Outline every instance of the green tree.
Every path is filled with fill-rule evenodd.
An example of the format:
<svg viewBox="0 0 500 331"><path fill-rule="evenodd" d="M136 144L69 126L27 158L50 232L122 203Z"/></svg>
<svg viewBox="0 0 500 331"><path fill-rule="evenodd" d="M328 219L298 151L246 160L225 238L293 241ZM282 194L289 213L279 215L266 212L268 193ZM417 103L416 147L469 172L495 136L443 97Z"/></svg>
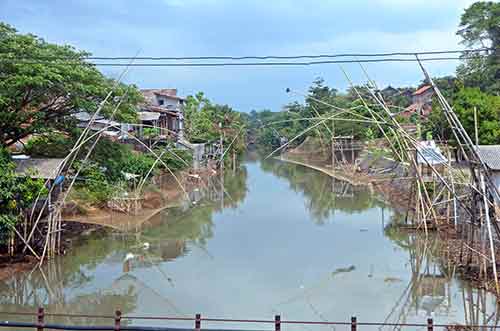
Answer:
<svg viewBox="0 0 500 331"><path fill-rule="evenodd" d="M489 95L483 92L481 92L479 88L465 88L459 92L453 102L454 109L458 116L462 124L472 138L474 135L474 108L477 108L478 118L478 126L479 140L480 144L500 144L500 96Z"/></svg>
<svg viewBox="0 0 500 331"><path fill-rule="evenodd" d="M473 4L465 10L461 18L459 29L457 33L462 39L462 43L470 47L491 47L487 57L467 55L472 58L466 60L464 64L458 67L457 72L458 77L464 80L467 87L479 87L484 91L498 95L500 94L500 3L491 1L481 1Z"/></svg>
<svg viewBox="0 0 500 331"><path fill-rule="evenodd" d="M136 105L143 99L136 86L128 86L107 78L98 71L95 66L85 61L89 53L78 51L69 45L62 46L49 43L31 34L19 34L15 29L8 25L0 23L0 52L2 56L0 63L0 145L8 146L33 133L41 133L55 129L67 130L71 121L71 114L84 110L91 113L95 112L108 93L115 87L112 101L126 93L119 109L115 116L116 120L133 121L136 117ZM114 107L113 102L105 105L101 113L109 115Z"/></svg>
<svg viewBox="0 0 500 331"><path fill-rule="evenodd" d="M58 132L48 132L48 133L35 137L29 140L25 146L25 152L33 157L61 158L65 157L73 147L75 141L72 136Z"/></svg>
<svg viewBox="0 0 500 331"><path fill-rule="evenodd" d="M500 96L489 95L483 92L478 88L462 88L455 93L452 103L454 110L465 129L472 138L474 135L474 108L477 108L478 118L478 126L479 140L480 144L500 144ZM433 102L433 110L428 119L424 124L424 131L430 132L432 136L444 140L449 140L454 141L454 137L441 108L437 102Z"/></svg>

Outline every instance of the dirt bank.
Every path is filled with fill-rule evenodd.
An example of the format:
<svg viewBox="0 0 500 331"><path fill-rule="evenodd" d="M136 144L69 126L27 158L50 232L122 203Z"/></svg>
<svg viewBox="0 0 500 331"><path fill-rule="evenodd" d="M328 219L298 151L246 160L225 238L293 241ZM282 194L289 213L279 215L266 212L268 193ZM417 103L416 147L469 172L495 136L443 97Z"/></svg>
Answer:
<svg viewBox="0 0 500 331"><path fill-rule="evenodd" d="M217 174L214 170L207 168L196 172L192 171L179 172L174 175L170 174L165 174L154 177L149 184L145 186L135 210L127 210L123 208L124 204L117 203L104 205L99 207L91 206L75 201L70 201L63 211L62 216L63 221L62 226L63 234L60 254L65 255L72 247L74 242L92 233L99 232L137 230L141 224L166 208L177 207L189 199L189 192L196 188L202 187L207 184L208 178ZM19 242L15 254L11 256L5 252L0 252L0 280L8 278L18 272L31 271L39 262L37 258L28 252L22 253L23 244ZM42 237L31 241L31 246L38 252L42 252L45 242Z"/></svg>
<svg viewBox="0 0 500 331"><path fill-rule="evenodd" d="M328 160L317 158L312 159L299 156L295 153L288 153L276 159L286 162L301 165L321 172L329 176L349 183L356 186L361 185L365 185L380 198L399 210L404 211L408 208L410 183L407 177L405 177L405 169L398 163L393 160L382 157L376 157L367 153L361 156L356 166L350 165L338 166L334 171Z"/></svg>

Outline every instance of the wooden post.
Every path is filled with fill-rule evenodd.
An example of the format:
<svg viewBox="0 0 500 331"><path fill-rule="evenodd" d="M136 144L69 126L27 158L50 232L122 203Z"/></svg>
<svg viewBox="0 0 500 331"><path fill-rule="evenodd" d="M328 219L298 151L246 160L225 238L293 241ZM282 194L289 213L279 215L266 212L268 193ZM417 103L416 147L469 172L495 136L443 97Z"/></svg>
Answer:
<svg viewBox="0 0 500 331"><path fill-rule="evenodd" d="M433 331L433 320L432 318L428 318L427 321L427 331Z"/></svg>
<svg viewBox="0 0 500 331"><path fill-rule="evenodd" d="M223 145L224 141L224 131L222 129L222 124L220 121L219 125L220 131L221 129L220 142L220 150L221 160L221 164L220 166L223 171L224 168L224 158L223 160L224 153L224 149Z"/></svg>
<svg viewBox="0 0 500 331"><path fill-rule="evenodd" d="M281 319L280 315L275 315L275 331L280 331L281 329Z"/></svg>
<svg viewBox="0 0 500 331"><path fill-rule="evenodd" d="M120 310L116 310L115 315L115 331L120 331L121 323L121 316L122 314Z"/></svg>
<svg viewBox="0 0 500 331"><path fill-rule="evenodd" d="M351 319L351 331L356 331L357 327L357 318L354 316L352 316Z"/></svg>
<svg viewBox="0 0 500 331"><path fill-rule="evenodd" d="M196 331L200 331L201 329L201 314L196 314L195 317L195 329Z"/></svg>
<svg viewBox="0 0 500 331"><path fill-rule="evenodd" d="M37 318L37 322L38 326L37 327L37 331L43 331L44 329L44 309L43 307L39 307L38 309Z"/></svg>
<svg viewBox="0 0 500 331"><path fill-rule="evenodd" d="M52 229L51 229L53 214L53 208L51 200L51 195L50 192L47 199L48 201L47 209L49 213L47 219L47 231L46 235L47 257L49 260L51 257L51 242L50 237L51 239L51 233Z"/></svg>
<svg viewBox="0 0 500 331"><path fill-rule="evenodd" d="M236 171L236 154L234 150L233 151L233 155L232 153L233 159L233 175Z"/></svg>
<svg viewBox="0 0 500 331"><path fill-rule="evenodd" d="M334 171L335 165L335 130L334 119L332 119L332 128L331 133L332 131L331 145L332 143L331 147L332 161L331 159L332 172Z"/></svg>
<svg viewBox="0 0 500 331"><path fill-rule="evenodd" d="M355 171L355 164L354 160L355 156L354 145L354 131L352 128L351 145L351 159L353 174Z"/></svg>

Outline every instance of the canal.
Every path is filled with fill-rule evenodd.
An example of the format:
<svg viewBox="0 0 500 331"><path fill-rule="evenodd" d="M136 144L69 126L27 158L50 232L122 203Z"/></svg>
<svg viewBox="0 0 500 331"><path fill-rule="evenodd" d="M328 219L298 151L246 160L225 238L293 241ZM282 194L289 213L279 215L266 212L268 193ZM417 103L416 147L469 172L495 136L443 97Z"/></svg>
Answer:
<svg viewBox="0 0 500 331"><path fill-rule="evenodd" d="M42 268L20 274L0 282L0 311L30 312L43 305L50 312L57 312L112 315L118 307L124 315L169 316L193 316L196 312L211 317L274 319L274 314L281 314L282 319L326 321L347 321L354 314L359 320L396 323L425 322L427 317L433 317L435 321L473 324L496 323L496 305L493 297L456 278L453 267L446 265L439 257L440 241L399 231L394 225L401 217L398 213L366 188L336 181L317 171L275 160L268 161L248 160L237 173L213 179L211 186L202 192L192 192L197 202L193 208L174 208L157 215L143 228L135 233L99 232L84 235L67 255L52 261ZM66 324L113 323L106 319L54 317L50 321ZM193 323L138 320L126 323L144 325L167 325L191 327ZM295 329L332 329L332 327L309 326ZM20 319L4 313L0 319ZM234 328L242 325L230 324L221 327Z"/></svg>

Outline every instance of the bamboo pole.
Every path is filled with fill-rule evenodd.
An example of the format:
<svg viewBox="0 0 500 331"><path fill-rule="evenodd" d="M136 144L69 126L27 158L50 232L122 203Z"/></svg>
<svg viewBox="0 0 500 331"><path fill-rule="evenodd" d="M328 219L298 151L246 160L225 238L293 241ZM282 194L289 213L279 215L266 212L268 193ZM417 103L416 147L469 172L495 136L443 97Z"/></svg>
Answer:
<svg viewBox="0 0 500 331"><path fill-rule="evenodd" d="M11 228L21 240L22 242L26 244L28 248L35 257L39 260L40 260L40 257L29 244L27 244L23 236L19 233L15 227L16 226L11 226Z"/></svg>
<svg viewBox="0 0 500 331"><path fill-rule="evenodd" d="M484 208L486 223L488 231L488 236L490 244L490 250L493 270L495 281L497 295L500 295L500 289L497 271L496 264L496 259L494 246L492 233L491 226L491 222L489 212L489 204L488 206L486 195L484 194L483 196ZM483 174L481 172L480 176L481 184L481 188L484 192L486 190L484 180Z"/></svg>

